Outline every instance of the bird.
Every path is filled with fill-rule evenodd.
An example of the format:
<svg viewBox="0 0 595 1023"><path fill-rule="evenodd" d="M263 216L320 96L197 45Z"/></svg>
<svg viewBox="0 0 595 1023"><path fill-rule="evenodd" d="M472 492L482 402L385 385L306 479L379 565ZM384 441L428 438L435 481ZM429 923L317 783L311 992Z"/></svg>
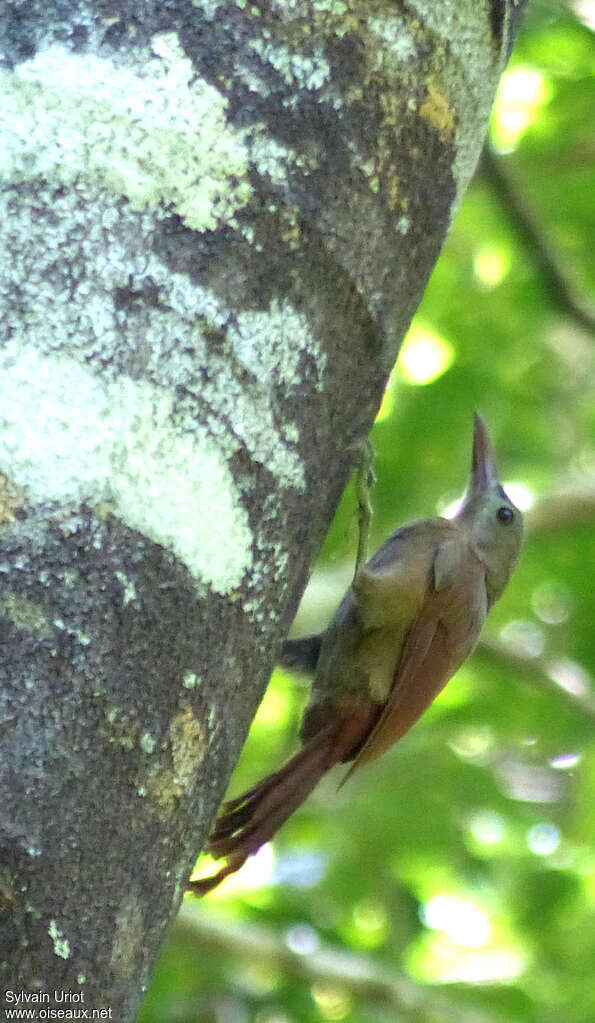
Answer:
<svg viewBox="0 0 595 1023"><path fill-rule="evenodd" d="M215 859L227 861L214 875L189 881L189 890L200 896L209 893L271 838L313 790L323 775L338 763L351 764L344 779L391 748L414 725L475 648L489 610L503 593L519 559L523 527L522 514L503 489L487 427L481 416L475 412L471 474L464 500L453 518L431 517L413 521L395 530L368 561L357 562L354 578L327 629L319 634L285 640L278 663L313 675L311 694L301 727L301 749L281 768L238 797L224 804L205 849Z"/></svg>

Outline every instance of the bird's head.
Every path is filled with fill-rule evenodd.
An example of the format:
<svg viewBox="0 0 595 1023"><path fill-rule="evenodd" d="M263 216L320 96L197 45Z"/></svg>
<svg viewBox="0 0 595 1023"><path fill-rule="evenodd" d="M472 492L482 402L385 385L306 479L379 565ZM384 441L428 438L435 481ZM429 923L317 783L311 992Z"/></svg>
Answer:
<svg viewBox="0 0 595 1023"><path fill-rule="evenodd" d="M463 504L455 519L470 532L474 545L486 567L486 582L490 605L499 599L507 584L518 560L522 540L523 526L522 514L510 499L502 487L498 474L495 457L487 429L483 419L476 412L474 423L474 436L471 478Z"/></svg>

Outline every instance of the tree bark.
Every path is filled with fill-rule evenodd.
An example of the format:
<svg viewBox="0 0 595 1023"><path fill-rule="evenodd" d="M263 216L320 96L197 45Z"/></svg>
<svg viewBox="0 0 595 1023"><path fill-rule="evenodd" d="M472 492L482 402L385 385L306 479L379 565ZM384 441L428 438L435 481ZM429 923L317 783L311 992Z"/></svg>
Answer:
<svg viewBox="0 0 595 1023"><path fill-rule="evenodd" d="M378 405L386 378L478 158L494 93L524 2L344 0L195 1L32 0L5 5L0 31L1 212L0 475L0 977L8 1006L18 994L46 1003L62 990L122 1021L133 1019L165 927L178 908L190 870L221 798L321 541Z"/></svg>

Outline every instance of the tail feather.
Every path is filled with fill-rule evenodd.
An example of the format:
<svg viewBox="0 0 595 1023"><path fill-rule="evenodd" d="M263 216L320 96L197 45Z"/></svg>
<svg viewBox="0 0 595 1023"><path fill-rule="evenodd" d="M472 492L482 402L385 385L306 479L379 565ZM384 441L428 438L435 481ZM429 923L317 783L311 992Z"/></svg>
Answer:
<svg viewBox="0 0 595 1023"><path fill-rule="evenodd" d="M190 882L188 887L198 895L204 895L218 885L225 877L239 869L248 858L270 839L315 788L322 775L341 758L345 748L338 740L336 724L322 730L279 770L239 797L226 803L210 837L206 851L216 858L227 858L227 864L211 877Z"/></svg>
<svg viewBox="0 0 595 1023"><path fill-rule="evenodd" d="M271 838L282 825L312 791L322 776L333 765L329 760L329 735L318 735L306 748L298 753L277 773L264 780L248 800L220 818L209 841L208 851L216 857L229 856L240 851L250 855Z"/></svg>
<svg viewBox="0 0 595 1023"><path fill-rule="evenodd" d="M322 775L337 763L345 762L357 754L378 718L380 706L353 708L317 732L282 768L236 798L226 803L210 837L206 851L216 858L224 858L228 861L220 870L210 877L189 882L189 889L199 896L204 895L216 887L226 877L238 870L250 856L272 837L315 788Z"/></svg>
<svg viewBox="0 0 595 1023"><path fill-rule="evenodd" d="M237 827L241 826L239 813L261 803L265 796L295 774L300 768L303 763L309 763L318 751L331 750L333 746L332 740L337 729L330 727L320 731L276 772L272 773L238 797L226 802L223 806L224 813L219 816L212 835L211 840L226 826L235 822ZM336 761L331 756L332 762L330 766Z"/></svg>
<svg viewBox="0 0 595 1023"><path fill-rule="evenodd" d="M294 637L285 640L279 655L278 664L288 669L300 671L312 675L316 670L320 654L321 647L324 634L317 634L303 637Z"/></svg>

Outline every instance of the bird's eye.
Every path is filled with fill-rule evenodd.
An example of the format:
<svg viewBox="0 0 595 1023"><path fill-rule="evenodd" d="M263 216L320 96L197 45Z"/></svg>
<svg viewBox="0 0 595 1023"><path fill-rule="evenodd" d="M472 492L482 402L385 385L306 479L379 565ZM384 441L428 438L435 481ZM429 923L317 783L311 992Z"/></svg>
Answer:
<svg viewBox="0 0 595 1023"><path fill-rule="evenodd" d="M497 514L497 518L500 523L505 524L509 524L513 521L514 517L514 513L508 506L503 506L498 509Z"/></svg>

